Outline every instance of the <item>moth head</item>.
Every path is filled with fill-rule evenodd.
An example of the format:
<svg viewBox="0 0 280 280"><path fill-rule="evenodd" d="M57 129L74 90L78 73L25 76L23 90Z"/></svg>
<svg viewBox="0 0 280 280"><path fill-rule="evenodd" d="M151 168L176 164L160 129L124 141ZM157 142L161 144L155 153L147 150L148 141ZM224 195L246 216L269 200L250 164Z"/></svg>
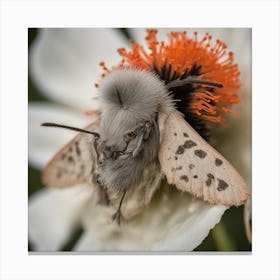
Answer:
<svg viewBox="0 0 280 280"><path fill-rule="evenodd" d="M137 68L125 67L127 68L122 68L113 70L100 82L100 97L102 109L103 112L112 112L115 116L122 115L123 117L141 120L150 120L157 112L161 112L171 110L172 106L172 100L169 95L169 91L164 82L155 74L151 72Z"/></svg>

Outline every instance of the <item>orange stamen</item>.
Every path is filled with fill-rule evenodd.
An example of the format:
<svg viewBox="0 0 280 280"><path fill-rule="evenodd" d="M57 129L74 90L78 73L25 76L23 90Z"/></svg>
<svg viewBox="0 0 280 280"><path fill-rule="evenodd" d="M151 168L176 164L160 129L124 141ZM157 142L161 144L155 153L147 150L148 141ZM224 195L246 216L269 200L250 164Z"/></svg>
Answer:
<svg viewBox="0 0 280 280"><path fill-rule="evenodd" d="M170 65L172 66L169 78L175 73L182 75L194 65L201 66L199 77L202 80L221 83L223 88L214 88L214 92L209 92L209 87L203 86L197 88L191 93L193 97L190 106L190 110L201 118L213 122L222 123L225 114L230 113L231 106L240 102L240 97L236 94L240 86L238 65L234 63L234 56L232 52L228 52L226 44L217 39L213 44L212 36L207 33L202 39L198 40L198 33L194 31L192 39L188 37L186 32L170 32L168 35L169 42L159 42L156 37L157 33L157 29L148 29L146 39L149 51L145 51L143 47L139 43L134 43L129 51L123 48L118 49L118 53L122 57L121 61L117 67L113 67L112 69L128 66L152 71L155 65L159 70L165 65ZM101 77L105 77L110 71L103 61L100 64L104 72Z"/></svg>

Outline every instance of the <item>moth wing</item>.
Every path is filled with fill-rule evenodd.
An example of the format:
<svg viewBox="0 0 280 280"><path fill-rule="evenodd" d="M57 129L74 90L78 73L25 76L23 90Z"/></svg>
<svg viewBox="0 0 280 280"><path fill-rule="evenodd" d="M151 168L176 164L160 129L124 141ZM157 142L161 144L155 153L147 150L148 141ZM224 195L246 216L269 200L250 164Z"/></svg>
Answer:
<svg viewBox="0 0 280 280"><path fill-rule="evenodd" d="M70 187L74 185L91 181L92 173L95 167L96 161L96 155L93 146L93 139L88 135L84 133L79 133L76 137L63 147L50 161L44 169L42 178L43 184L49 187L62 188ZM84 129L91 131L95 131L98 127L98 121L92 123Z"/></svg>
<svg viewBox="0 0 280 280"><path fill-rule="evenodd" d="M162 170L166 176L169 184L174 184L180 190L189 192L194 195L214 204L221 204L229 206L235 205L236 206L243 204L248 199L249 195L248 187L245 182L239 174L229 162L200 136L183 118L177 111L170 115L166 121L159 153L159 158Z"/></svg>

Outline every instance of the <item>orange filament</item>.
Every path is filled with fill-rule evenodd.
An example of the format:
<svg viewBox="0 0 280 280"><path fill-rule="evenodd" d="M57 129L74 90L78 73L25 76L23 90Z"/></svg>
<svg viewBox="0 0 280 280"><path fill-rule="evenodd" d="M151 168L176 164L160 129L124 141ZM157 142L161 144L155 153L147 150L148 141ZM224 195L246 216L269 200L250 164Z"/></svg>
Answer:
<svg viewBox="0 0 280 280"><path fill-rule="evenodd" d="M190 106L190 110L201 118L208 121L222 123L225 114L230 112L231 106L240 102L240 97L236 94L240 86L238 65L234 63L234 56L232 52L228 52L226 44L219 40L212 42L212 36L207 33L199 41L197 32L194 32L192 38L187 37L187 32L170 32L168 35L169 42L158 41L156 37L157 29L148 29L146 39L149 51L145 51L143 47L139 43L134 43L128 52L124 47L117 50L122 59L118 66L111 69L126 67L125 66L134 67L152 71L155 65L159 70L166 65L172 65L168 79L175 73L182 75L194 65L200 66L199 79L211 82L217 82L222 84L223 88L214 88L214 91L210 92L208 87L203 85L199 87L195 87L194 91L191 93L193 97ZM111 71L106 67L103 61L100 65L104 71L102 78Z"/></svg>
<svg viewBox="0 0 280 280"><path fill-rule="evenodd" d="M101 62L98 64L102 67L103 71L108 72L110 72L108 68L106 67L105 62Z"/></svg>

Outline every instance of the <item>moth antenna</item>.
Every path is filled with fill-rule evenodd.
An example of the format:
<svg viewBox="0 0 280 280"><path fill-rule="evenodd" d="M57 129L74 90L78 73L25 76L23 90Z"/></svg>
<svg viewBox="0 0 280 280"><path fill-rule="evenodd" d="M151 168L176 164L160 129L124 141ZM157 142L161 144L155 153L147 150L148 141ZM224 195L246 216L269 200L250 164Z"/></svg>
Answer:
<svg viewBox="0 0 280 280"><path fill-rule="evenodd" d="M95 138L99 138L101 136L98 133L89 131L87 130L82 129L70 126L63 125L59 124L51 123L43 123L40 125L48 127L54 127L63 128L71 130L80 132L85 133L91 134L95 136Z"/></svg>
<svg viewBox="0 0 280 280"><path fill-rule="evenodd" d="M207 85L219 88L222 88L223 86L222 84L217 82L213 82L202 80L199 79L191 76L190 76L186 78L181 80L179 79L177 79L166 84L167 89L173 88L175 87L182 86L186 84L200 84Z"/></svg>

